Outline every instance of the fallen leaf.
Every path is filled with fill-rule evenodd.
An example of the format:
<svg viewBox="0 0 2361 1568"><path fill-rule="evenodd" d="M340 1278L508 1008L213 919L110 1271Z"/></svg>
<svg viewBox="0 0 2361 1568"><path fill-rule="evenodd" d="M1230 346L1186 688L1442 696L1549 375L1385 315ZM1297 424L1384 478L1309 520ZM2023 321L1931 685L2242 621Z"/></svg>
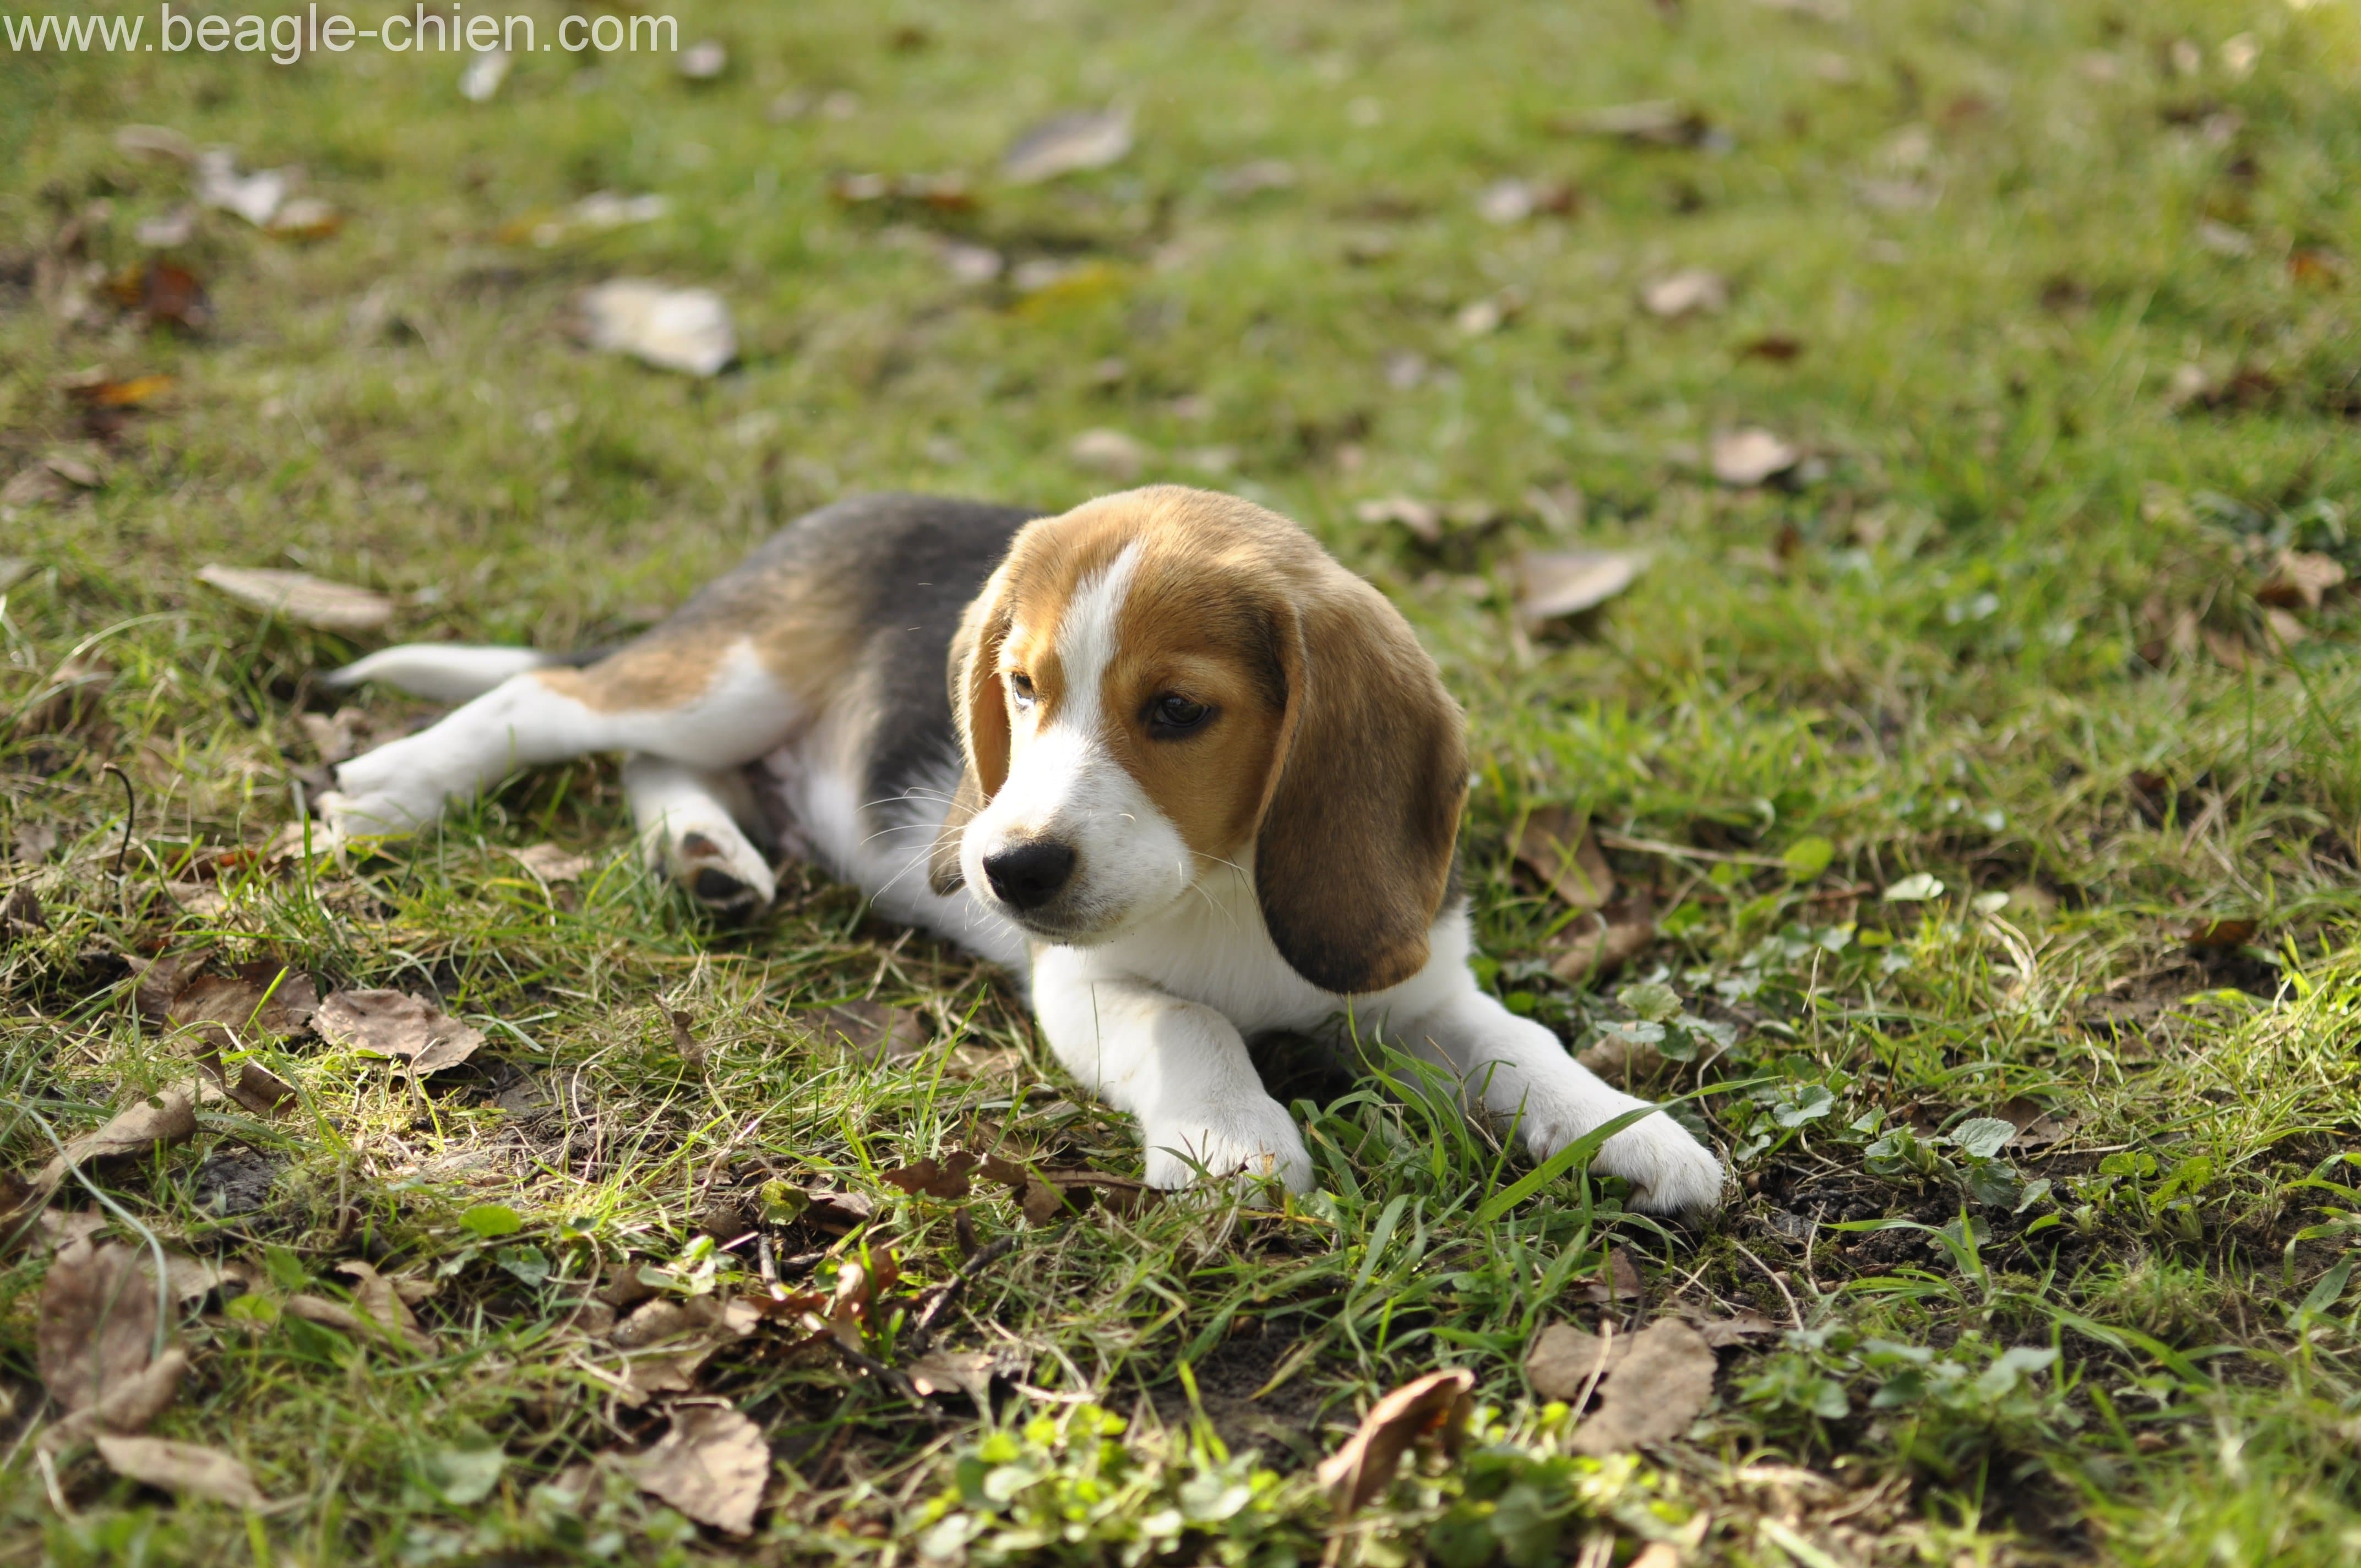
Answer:
<svg viewBox="0 0 2361 1568"><path fill-rule="evenodd" d="M288 197L294 182L295 171L285 169L241 174L234 149L225 147L203 148L196 157L196 198L202 204L235 213L258 227L266 226Z"/></svg>
<svg viewBox="0 0 2361 1568"><path fill-rule="evenodd" d="M175 264L158 260L136 263L111 280L108 288L124 309L137 313L151 324L161 323L194 332L212 323L213 311L203 286L193 273ZM126 406L120 390L132 383L102 383L84 400L99 406ZM149 394L143 392L128 400L143 402ZM111 398L104 394L109 388L117 389ZM169 387L170 378L159 378Z"/></svg>
<svg viewBox="0 0 2361 1568"><path fill-rule="evenodd" d="M1640 296L1642 306L1651 315L1674 321L1691 314L1719 314L1729 305L1728 281L1719 273L1701 269L1686 269L1644 284Z"/></svg>
<svg viewBox="0 0 2361 1568"><path fill-rule="evenodd" d="M162 1022L175 1027L195 1026L216 1047L240 1047L254 1033L282 1037L302 1032L321 1005L311 977L276 959L265 959L240 964L230 976L199 973L187 977L166 1005ZM144 981L156 972L152 967L143 978L143 1003L153 995Z"/></svg>
<svg viewBox="0 0 2361 1568"><path fill-rule="evenodd" d="M222 1451L199 1444L143 1437L100 1435L95 1447L105 1463L119 1475L135 1481L178 1494L192 1494L241 1508L258 1509L268 1506L269 1499L257 1488L246 1465Z"/></svg>
<svg viewBox="0 0 2361 1568"><path fill-rule="evenodd" d="M1672 100L1652 100L1606 107L1553 120L1550 127L1561 133L1602 136L1643 145L1674 147L1700 145L1711 133L1710 123L1702 113Z"/></svg>
<svg viewBox="0 0 2361 1568"><path fill-rule="evenodd" d="M199 155L196 147L185 135L168 127L137 124L126 124L117 128L114 137L115 148L126 155L177 163L185 167L194 164Z"/></svg>
<svg viewBox="0 0 2361 1568"><path fill-rule="evenodd" d="M930 1157L881 1174L880 1179L914 1196L924 1195L947 1200L964 1198L972 1192L971 1174L980 1163L976 1157L964 1151L955 1151L941 1163Z"/></svg>
<svg viewBox="0 0 2361 1568"><path fill-rule="evenodd" d="M1373 526L1398 523L1426 545L1439 544L1443 538L1444 510L1433 504L1403 494L1357 502L1354 511L1358 521Z"/></svg>
<svg viewBox="0 0 2361 1568"><path fill-rule="evenodd" d="M1428 1374L1383 1397L1370 1410L1349 1441L1318 1467L1318 1480L1330 1490L1339 1517L1346 1517L1386 1493L1404 1454L1420 1440L1437 1436L1447 1447L1454 1446L1472 1410L1473 1374L1462 1367Z"/></svg>
<svg viewBox="0 0 2361 1568"><path fill-rule="evenodd" d="M1603 1277L1597 1273L1585 1279L1579 1288L1581 1294L1591 1302L1601 1304L1635 1303L1644 1300L1644 1288L1639 1273L1627 1250L1620 1246L1609 1246Z"/></svg>
<svg viewBox="0 0 2361 1568"><path fill-rule="evenodd" d="M325 580L304 572L270 568L241 568L210 564L197 573L199 580L251 607L310 628L347 634L374 630L390 621L396 608L391 599L372 590Z"/></svg>
<svg viewBox="0 0 2361 1568"><path fill-rule="evenodd" d="M1559 946L1551 960L1551 973L1561 979L1576 981L1605 976L1642 955L1653 944L1657 933L1653 917L1653 901L1643 892L1613 902L1594 914L1574 921L1560 933ZM1626 1074L1647 1070L1635 1058L1618 1058L1618 1064ZM1608 1049L1607 1042L1583 1054L1587 1067L1591 1054Z"/></svg>
<svg viewBox="0 0 2361 1568"><path fill-rule="evenodd" d="M1656 1047L1609 1034L1576 1056L1578 1064L1611 1084L1628 1086L1653 1077L1664 1068L1664 1059ZM1553 965L1553 972L1569 980L1580 980L1606 968L1604 963L1576 966L1570 959L1589 957L1587 950L1578 948Z"/></svg>
<svg viewBox="0 0 2361 1568"><path fill-rule="evenodd" d="M421 1354L432 1354L437 1342L422 1327L400 1287L406 1282L388 1279L366 1261L355 1259L337 1264L336 1271L351 1278L355 1308L359 1317L383 1338L399 1338Z"/></svg>
<svg viewBox="0 0 2361 1568"><path fill-rule="evenodd" d="M1531 1345L1523 1367L1535 1392L1546 1399L1571 1402L1616 1366L1628 1353L1631 1336L1611 1333L1606 1336L1594 1335L1569 1323L1558 1322L1544 1326Z"/></svg>
<svg viewBox="0 0 2361 1568"><path fill-rule="evenodd" d="M331 204L318 198L300 197L282 203L267 225L267 232L277 238L310 241L330 237L340 230L344 221L341 213Z"/></svg>
<svg viewBox="0 0 2361 1568"><path fill-rule="evenodd" d="M703 39L680 52L677 68L682 77L694 82L708 82L719 77L727 67L727 50L721 43L713 39Z"/></svg>
<svg viewBox="0 0 2361 1568"><path fill-rule="evenodd" d="M119 379L103 378L71 386L68 390L79 400L95 409L121 409L143 406L157 400L175 385L175 377L159 372Z"/></svg>
<svg viewBox="0 0 2361 1568"><path fill-rule="evenodd" d="M84 1239L60 1250L44 1282L35 1335L37 1363L43 1384L68 1418L73 1436L97 1429L129 1433L141 1430L170 1402L187 1359L175 1346L158 1354L159 1308L157 1281L140 1248Z"/></svg>
<svg viewBox="0 0 2361 1568"><path fill-rule="evenodd" d="M1132 118L1126 108L1098 111L1079 111L1058 115L1025 131L1008 148L1002 160L1003 177L1016 184L1038 183L1070 173L1107 167L1122 159L1133 147Z"/></svg>
<svg viewBox="0 0 2361 1568"><path fill-rule="evenodd" d="M965 1394L982 1413L990 1411L990 1385L997 1365L996 1358L989 1353L933 1350L917 1358L906 1370L916 1391L924 1396L957 1391Z"/></svg>
<svg viewBox="0 0 2361 1568"><path fill-rule="evenodd" d="M843 1047L862 1061L871 1064L908 1061L920 1055L931 1034L923 1016L910 1010L894 1007L870 999L827 1007L800 1016L799 1020L817 1033L824 1045Z"/></svg>
<svg viewBox="0 0 2361 1568"><path fill-rule="evenodd" d="M1579 550L1534 554L1521 557L1516 565L1517 608L1520 620L1530 631L1595 608L1628 588L1648 564L1646 555L1637 552Z"/></svg>
<svg viewBox="0 0 2361 1568"><path fill-rule="evenodd" d="M53 1190L71 1171L91 1162L136 1157L185 1140L196 1131L194 1091L186 1086L168 1090L135 1103L95 1130L71 1140L34 1178L33 1188L41 1194Z"/></svg>
<svg viewBox="0 0 2361 1568"><path fill-rule="evenodd" d="M398 991L339 991L323 1003L312 1021L316 1031L330 1043L401 1060L421 1075L462 1063L485 1041L481 1031L452 1018L423 1000Z"/></svg>
<svg viewBox="0 0 2361 1568"><path fill-rule="evenodd" d="M1068 447L1068 458L1077 466L1126 484L1137 477L1148 460L1148 449L1136 439L1115 429L1096 428L1085 431L1075 436Z"/></svg>
<svg viewBox="0 0 2361 1568"><path fill-rule="evenodd" d="M770 1473L770 1453L758 1427L737 1410L722 1406L699 1404L674 1409L671 1428L653 1448L625 1463L637 1486L697 1521L738 1536L750 1532Z"/></svg>
<svg viewBox="0 0 2361 1568"><path fill-rule="evenodd" d="M155 249L172 249L187 244L194 237L198 212L193 205L182 204L141 220L135 227L134 237L138 244Z"/></svg>
<svg viewBox="0 0 2361 1568"><path fill-rule="evenodd" d="M714 376L735 358L738 346L729 307L719 294L705 288L680 289L644 280L620 279L597 286L580 296L577 327L593 348L628 355L653 366L701 377Z"/></svg>
<svg viewBox="0 0 2361 1568"><path fill-rule="evenodd" d="M1068 1212L1078 1212L1088 1206L1092 1192L1086 1188L1068 1188L1035 1178L1026 1183L1020 1201L1020 1211L1028 1223L1038 1226L1046 1224Z"/></svg>
<svg viewBox="0 0 2361 1568"><path fill-rule="evenodd" d="M566 850L553 843L540 843L510 852L512 858L528 872L545 883L559 883L577 881L594 869L598 862L590 856Z"/></svg>
<svg viewBox="0 0 2361 1568"><path fill-rule="evenodd" d="M1716 433L1711 440L1708 456L1710 469L1715 478L1727 485L1741 488L1757 486L1795 467L1802 458L1800 450L1767 430L1752 426Z"/></svg>
<svg viewBox="0 0 2361 1568"><path fill-rule="evenodd" d="M2345 583L2347 575L2342 564L2333 557L2313 552L2284 551L2271 575L2256 591L2257 598L2267 605L2283 609L2318 609L2326 592Z"/></svg>
<svg viewBox="0 0 2361 1568"><path fill-rule="evenodd" d="M1558 181L1532 181L1509 177L1493 182L1477 195L1477 205L1479 215L1488 222L1504 226L1524 222L1537 214L1565 214L1573 211L1577 201L1573 188Z"/></svg>
<svg viewBox="0 0 2361 1568"><path fill-rule="evenodd" d="M2246 945L2253 939L2258 928L2258 923L2251 919L2201 919L2185 926L2181 934L2191 947L2201 949L2220 950L2233 949Z"/></svg>
<svg viewBox="0 0 2361 1568"><path fill-rule="evenodd" d="M1782 334L1770 334L1753 339L1741 345L1740 352L1741 357L1764 359L1775 363L1789 363L1800 356L1804 348L1803 341L1792 335Z"/></svg>
<svg viewBox="0 0 2361 1568"><path fill-rule="evenodd" d="M2019 1096L2004 1102L1994 1113L1998 1119L2007 1121L2018 1130L2008 1146L2015 1150L2027 1152L2057 1144L2070 1136L2078 1124L2074 1117L2059 1115L2030 1098Z"/></svg>
<svg viewBox="0 0 2361 1568"><path fill-rule="evenodd" d="M940 173L890 175L872 172L846 173L830 178L828 188L830 198L846 206L862 206L876 203L896 203L918 206L939 212L967 212L978 205L975 195L965 176L953 170Z"/></svg>
<svg viewBox="0 0 2361 1568"><path fill-rule="evenodd" d="M1575 1453L1600 1456L1677 1436L1704 1409L1712 1391L1718 1365L1712 1349L1696 1331L1676 1318L1661 1318L1624 1341L1627 1347L1617 1358L1601 1386L1601 1405L1574 1431L1568 1445Z"/></svg>
<svg viewBox="0 0 2361 1568"><path fill-rule="evenodd" d="M1690 1321L1698 1336L1708 1347L1716 1349L1741 1345L1752 1340L1779 1335L1783 1331L1780 1326L1757 1312L1743 1310L1726 1318L1697 1318Z"/></svg>
<svg viewBox="0 0 2361 1568"><path fill-rule="evenodd" d="M1591 829L1587 816L1563 805L1545 805L1529 812L1510 844L1513 859L1537 875L1569 907L1587 913L1598 910L1613 897L1617 887L1614 876Z"/></svg>
<svg viewBox="0 0 2361 1568"><path fill-rule="evenodd" d="M44 932L48 929L46 915L36 894L29 885L20 885L12 891L4 901L0 901L0 936L29 936Z"/></svg>

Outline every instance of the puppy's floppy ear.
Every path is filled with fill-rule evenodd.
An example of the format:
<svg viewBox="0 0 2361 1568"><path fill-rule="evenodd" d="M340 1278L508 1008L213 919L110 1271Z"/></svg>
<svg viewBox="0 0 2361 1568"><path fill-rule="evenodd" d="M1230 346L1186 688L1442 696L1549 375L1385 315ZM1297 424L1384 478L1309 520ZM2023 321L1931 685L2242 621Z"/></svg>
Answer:
<svg viewBox="0 0 2361 1568"><path fill-rule="evenodd" d="M1376 589L1339 570L1289 604L1274 608L1275 653L1287 687L1279 739L1256 846L1255 873L1259 905L1273 941L1290 967L1323 990L1349 995L1381 991L1414 976L1428 960L1429 931L1447 894L1467 773L1463 716L1402 617Z"/></svg>
<svg viewBox="0 0 2361 1568"><path fill-rule="evenodd" d="M948 895L964 885L959 857L966 824L989 803L1006 777L1011 741L1007 712L997 672L1001 649L1012 624L1007 599L1007 568L1004 564L968 607L950 645L948 674L950 705L964 764L945 823L930 852L929 883L936 894Z"/></svg>

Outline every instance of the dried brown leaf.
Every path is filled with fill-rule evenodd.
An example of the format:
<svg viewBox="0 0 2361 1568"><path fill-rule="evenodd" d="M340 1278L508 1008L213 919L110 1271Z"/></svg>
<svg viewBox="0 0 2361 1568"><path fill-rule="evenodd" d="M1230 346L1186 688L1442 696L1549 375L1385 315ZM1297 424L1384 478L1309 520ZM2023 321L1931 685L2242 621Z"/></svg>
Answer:
<svg viewBox="0 0 2361 1568"><path fill-rule="evenodd" d="M138 1248L82 1239L63 1248L51 1262L42 1292L35 1334L37 1363L42 1381L71 1423L53 1442L99 1430L127 1432L140 1431L170 1403L187 1363L176 1347L157 1355L158 1297L156 1277Z"/></svg>
<svg viewBox="0 0 2361 1568"><path fill-rule="evenodd" d="M1605 1270L1588 1277L1578 1288L1587 1300L1602 1304L1642 1302L1645 1294L1642 1280L1627 1250L1620 1246L1609 1246Z"/></svg>
<svg viewBox="0 0 2361 1568"><path fill-rule="evenodd" d="M1418 1441L1433 1435L1452 1445L1471 1412L1474 1375L1462 1367L1431 1373L1388 1394L1375 1405L1345 1444L1318 1466L1318 1478L1331 1492L1339 1516L1348 1516L1387 1492L1405 1453Z"/></svg>
<svg viewBox="0 0 2361 1568"><path fill-rule="evenodd" d="M1561 979L1576 981L1609 974L1644 953L1655 940L1652 901L1643 894L1615 901L1597 913L1571 923L1561 935L1561 945L1551 959L1551 973Z"/></svg>
<svg viewBox="0 0 2361 1568"><path fill-rule="evenodd" d="M1591 610L1627 589L1647 565L1647 557L1642 553L1603 550L1580 550L1533 554L1521 557L1517 564L1517 611L1527 630L1535 631L1554 621Z"/></svg>
<svg viewBox="0 0 2361 1568"><path fill-rule="evenodd" d="M1620 1334L1595 1335L1566 1322L1545 1325L1530 1347L1525 1364L1526 1376L1536 1392L1545 1398L1571 1402L1619 1365L1629 1351L1632 1336Z"/></svg>
<svg viewBox="0 0 2361 1568"><path fill-rule="evenodd" d="M1134 143L1130 111L1119 108L1101 111L1079 111L1058 115L1027 129L1014 141L1002 159L1002 174L1010 181L1020 184L1038 183L1070 173L1107 167L1126 157Z"/></svg>
<svg viewBox="0 0 2361 1568"><path fill-rule="evenodd" d="M588 291L579 298L576 325L580 335L593 348L631 356L653 366L700 377L715 376L737 356L737 344L730 309L719 294L703 288L676 289L645 280L618 279Z"/></svg>
<svg viewBox="0 0 2361 1568"><path fill-rule="evenodd" d="M544 883L558 883L577 881L594 869L597 863L593 857L566 850L553 843L544 842L511 851L511 857L526 871Z"/></svg>
<svg viewBox="0 0 2361 1568"><path fill-rule="evenodd" d="M170 1089L136 1103L97 1129L71 1140L36 1176L33 1186L41 1194L54 1190L71 1170L88 1163L141 1156L155 1148L179 1143L195 1133L195 1092L191 1086Z"/></svg>
<svg viewBox="0 0 2361 1568"><path fill-rule="evenodd" d="M626 1463L637 1485L694 1519L737 1536L750 1532L770 1473L770 1453L758 1426L735 1409L715 1405L691 1405L675 1409L669 1431L653 1447Z"/></svg>
<svg viewBox="0 0 2361 1568"><path fill-rule="evenodd" d="M2271 576L2257 587L2256 597L2264 604L2284 609L2318 609L2325 594L2346 582L2346 572L2342 564L2333 557L2312 552L2283 551Z"/></svg>
<svg viewBox="0 0 2361 1568"><path fill-rule="evenodd" d="M1601 1387L1601 1405L1575 1431L1568 1445L1576 1453L1598 1456L1676 1437L1704 1409L1711 1394L1718 1365L1712 1349L1697 1331L1675 1317L1661 1318L1628 1339L1629 1349L1614 1361Z"/></svg>
<svg viewBox="0 0 2361 1568"><path fill-rule="evenodd" d="M1533 809L1520 827L1510 846L1512 857L1533 872L1568 906L1587 913L1598 910L1615 895L1615 877L1598 843L1587 816L1564 806L1551 805Z"/></svg>
<svg viewBox="0 0 2361 1568"><path fill-rule="evenodd" d="M1716 433L1709 446L1709 465L1713 477L1724 484L1741 488L1759 485L1795 466L1803 457L1800 450L1769 431L1752 426Z"/></svg>
<svg viewBox="0 0 2361 1568"><path fill-rule="evenodd" d="M1069 1189L1038 1179L1027 1180L1020 1203L1021 1212L1030 1225L1045 1225L1071 1210L1077 1212L1088 1205L1091 1190L1086 1188Z"/></svg>
<svg viewBox="0 0 2361 1568"><path fill-rule="evenodd" d="M222 1451L199 1444L143 1437L102 1435L95 1440L100 1456L118 1475L178 1494L192 1494L242 1508L259 1509L269 1501L256 1486L244 1464Z"/></svg>
<svg viewBox="0 0 2361 1568"><path fill-rule="evenodd" d="M452 1018L419 997L387 990L337 992L321 1004L312 1022L322 1037L335 1044L406 1061L412 1070L423 1075L463 1062L485 1041L482 1032Z"/></svg>
<svg viewBox="0 0 2361 1568"><path fill-rule="evenodd" d="M435 1340L421 1327L398 1281L382 1277L370 1263L356 1259L338 1264L335 1270L355 1281L351 1288L357 1312L385 1339L398 1338L421 1354L430 1354L435 1349Z"/></svg>
<svg viewBox="0 0 2361 1568"><path fill-rule="evenodd" d="M1727 1318L1691 1319L1691 1324L1706 1345L1717 1349L1741 1345L1752 1340L1777 1335L1783 1332L1780 1326L1759 1313L1750 1310L1741 1310Z"/></svg>
<svg viewBox="0 0 2361 1568"><path fill-rule="evenodd" d="M930 1157L881 1174L881 1179L914 1196L924 1195L950 1201L969 1196L972 1190L971 1174L982 1164L977 1157L963 1150L951 1153L943 1162Z"/></svg>
<svg viewBox="0 0 2361 1568"><path fill-rule="evenodd" d="M304 626L346 634L373 630L391 620L396 608L391 598L369 589L326 580L303 572L269 568L242 568L211 563L198 571L198 579L247 606Z"/></svg>
<svg viewBox="0 0 2361 1568"><path fill-rule="evenodd" d="M989 1353L933 1350L917 1358L906 1369L915 1389L921 1395L933 1395L956 1391L966 1395L982 1412L990 1410L989 1388L996 1365L995 1357Z"/></svg>
<svg viewBox="0 0 2361 1568"><path fill-rule="evenodd" d="M1641 291L1641 303L1649 313L1661 319L1675 320L1692 314L1719 314L1729 303L1729 284L1721 275L1703 269L1686 269L1648 282Z"/></svg>

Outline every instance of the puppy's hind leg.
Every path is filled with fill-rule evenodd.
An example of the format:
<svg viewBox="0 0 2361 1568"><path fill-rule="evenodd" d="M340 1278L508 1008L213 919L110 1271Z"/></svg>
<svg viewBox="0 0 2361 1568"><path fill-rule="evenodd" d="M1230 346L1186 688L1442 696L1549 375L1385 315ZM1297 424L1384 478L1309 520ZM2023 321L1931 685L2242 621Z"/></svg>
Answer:
<svg viewBox="0 0 2361 1568"><path fill-rule="evenodd" d="M775 879L766 858L749 839L742 826L757 819L744 777L738 771L710 772L637 752L625 759L621 776L648 863L684 887L700 902L723 914L747 914L767 905L775 894Z"/></svg>

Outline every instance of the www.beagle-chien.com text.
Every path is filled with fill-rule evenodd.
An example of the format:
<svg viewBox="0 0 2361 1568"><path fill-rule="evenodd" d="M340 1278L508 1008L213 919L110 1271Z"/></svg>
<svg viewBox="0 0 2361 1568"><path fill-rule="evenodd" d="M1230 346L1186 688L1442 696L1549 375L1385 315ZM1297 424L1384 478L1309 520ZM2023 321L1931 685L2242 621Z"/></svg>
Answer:
<svg viewBox="0 0 2361 1568"><path fill-rule="evenodd" d="M1538 1158L1641 1104L1577 1065L1546 1026L1511 1014L1472 978L1469 918L1452 870L1468 768L1461 715L1401 615L1291 522L1243 499L1162 486L1099 499L1058 517L909 495L856 498L800 519L648 633L585 668L564 667L533 651L423 644L385 650L336 674L338 685L375 680L462 705L434 726L344 763L321 811L341 836L410 833L517 768L620 751L631 808L652 854L697 897L722 908L767 903L775 885L763 839L861 886L883 914L937 931L1026 978L1044 1037L1071 1074L1142 1124L1148 1179L1160 1186L1242 1172L1307 1189L1313 1170L1294 1120L1260 1083L1244 1040L1278 1030L1380 1038L1448 1070L1472 1110L1510 1124ZM1595 1164L1631 1182L1639 1207L1667 1213L1716 1202L1723 1177L1716 1157L1660 1111L1609 1137Z"/></svg>

